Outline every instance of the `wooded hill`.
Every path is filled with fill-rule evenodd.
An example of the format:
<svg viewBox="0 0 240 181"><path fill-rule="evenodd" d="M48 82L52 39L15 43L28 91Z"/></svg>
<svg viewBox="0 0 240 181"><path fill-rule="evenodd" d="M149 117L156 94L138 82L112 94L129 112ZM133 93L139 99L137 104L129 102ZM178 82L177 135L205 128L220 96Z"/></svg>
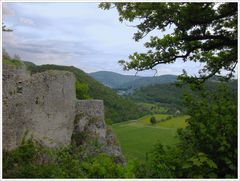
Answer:
<svg viewBox="0 0 240 181"><path fill-rule="evenodd" d="M177 76L173 75L168 75L154 76L148 77L140 76L128 75L124 75L108 71L100 71L98 72L90 73L89 75L98 81L111 88L119 90L129 90L129 89L133 90L138 89L138 88L147 86L152 85L167 83L172 83L176 81Z"/></svg>
<svg viewBox="0 0 240 181"><path fill-rule="evenodd" d="M189 89L191 88L185 86L181 87L177 87L176 84L172 83L167 83L165 84L159 84L140 88L132 93L132 94L128 96L131 99L135 101L141 102L160 103L165 107L169 109L167 110L174 111L179 110L184 111L183 97L185 93L196 94L196 91L193 91ZM227 82L222 82L222 84L224 84L228 87L229 87L230 91L235 98L237 99L237 81L238 80L234 79L226 83ZM220 83L215 76L213 78L207 81L204 85L209 89L213 91L217 89L217 88L220 84Z"/></svg>

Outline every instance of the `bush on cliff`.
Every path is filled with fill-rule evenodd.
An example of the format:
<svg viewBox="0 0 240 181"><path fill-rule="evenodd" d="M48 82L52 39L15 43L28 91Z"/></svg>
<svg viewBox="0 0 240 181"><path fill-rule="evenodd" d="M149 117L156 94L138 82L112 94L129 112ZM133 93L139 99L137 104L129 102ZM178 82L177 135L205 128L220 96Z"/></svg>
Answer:
<svg viewBox="0 0 240 181"><path fill-rule="evenodd" d="M115 163L113 158L103 153L96 156L90 156L82 157L82 152L84 152L81 147L76 147L72 145L68 147L55 149L46 148L41 146L30 140L23 142L18 148L12 151L3 151L3 178L130 178L134 176L133 171L133 167L131 164L125 165Z"/></svg>
<svg viewBox="0 0 240 181"><path fill-rule="evenodd" d="M3 64L13 65L18 67L24 65L20 60L16 59L12 58L14 59L12 59L6 55L3 55Z"/></svg>
<svg viewBox="0 0 240 181"><path fill-rule="evenodd" d="M88 93L89 89L88 84L84 83L81 83L78 79L75 84L76 90L76 95L77 99L88 99L90 98L89 93L89 91Z"/></svg>

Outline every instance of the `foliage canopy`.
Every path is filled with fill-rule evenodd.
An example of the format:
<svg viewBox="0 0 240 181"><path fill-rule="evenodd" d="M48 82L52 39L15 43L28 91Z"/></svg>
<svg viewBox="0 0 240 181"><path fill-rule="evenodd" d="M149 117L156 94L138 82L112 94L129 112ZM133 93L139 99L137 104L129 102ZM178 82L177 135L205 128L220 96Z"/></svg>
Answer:
<svg viewBox="0 0 240 181"><path fill-rule="evenodd" d="M185 70L181 77L184 80L202 82L223 70L228 72L227 76L228 78L232 77L235 68L237 64L237 3L101 3L100 6L103 9L109 9L114 7L118 10L120 22L127 21L134 23L139 23L135 26L138 30L133 37L137 42L145 37L145 36L153 31L161 31L163 32L167 29L174 31L169 34L165 34L162 38L158 36L151 36L150 41L145 43L145 47L149 50L145 53L135 53L129 56L130 62L120 60L119 63L123 65L125 70L135 69L136 71L140 71L149 69L153 69L160 64L168 64L176 62L177 59L182 59L184 62L189 61L200 62L205 66L199 70L199 77L188 76Z"/></svg>
<svg viewBox="0 0 240 181"><path fill-rule="evenodd" d="M12 32L13 30L6 27L6 26L3 22L2 24L2 31L5 32Z"/></svg>
<svg viewBox="0 0 240 181"><path fill-rule="evenodd" d="M237 148L237 107L236 94L232 94L226 86L222 85L220 87L214 90L202 90L197 93L199 94L186 95L185 100L186 105L188 108L188 114L190 117L186 128L178 130L180 141L175 147L164 148L161 144L156 145L152 152L148 154L148 158L145 164L139 166L136 172L136 177L159 178L237 178L237 157L238 153Z"/></svg>
<svg viewBox="0 0 240 181"><path fill-rule="evenodd" d="M153 125L157 123L157 121L155 117L153 115L150 119L151 124Z"/></svg>

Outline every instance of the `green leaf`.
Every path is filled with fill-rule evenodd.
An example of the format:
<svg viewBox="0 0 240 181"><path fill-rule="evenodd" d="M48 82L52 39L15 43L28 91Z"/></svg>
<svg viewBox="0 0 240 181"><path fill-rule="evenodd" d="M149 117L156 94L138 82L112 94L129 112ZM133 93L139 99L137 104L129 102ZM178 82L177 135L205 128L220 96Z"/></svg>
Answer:
<svg viewBox="0 0 240 181"><path fill-rule="evenodd" d="M211 160L208 160L207 163L208 164L210 168L217 168L217 167L216 163Z"/></svg>

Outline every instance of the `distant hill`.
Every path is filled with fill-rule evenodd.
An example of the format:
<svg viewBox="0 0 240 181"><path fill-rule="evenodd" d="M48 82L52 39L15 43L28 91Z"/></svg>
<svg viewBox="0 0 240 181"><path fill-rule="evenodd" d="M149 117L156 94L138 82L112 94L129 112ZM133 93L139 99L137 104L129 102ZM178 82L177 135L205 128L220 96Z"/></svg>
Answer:
<svg viewBox="0 0 240 181"><path fill-rule="evenodd" d="M173 83L176 82L177 78L177 76L173 75L162 75L160 76L146 77L142 77L134 81L130 81L119 86L118 89L126 90L131 89L137 89L143 87L145 87L153 85L169 83Z"/></svg>
<svg viewBox="0 0 240 181"><path fill-rule="evenodd" d="M90 73L89 75L106 86L107 86L114 89L121 87L121 85L125 84L131 81L134 81L142 77L138 76L130 75L124 75L113 72L107 71L97 71L99 72Z"/></svg>
<svg viewBox="0 0 240 181"><path fill-rule="evenodd" d="M141 87L145 87L151 85L167 83L172 83L176 81L176 77L178 76L172 75L165 75L149 77L136 76L132 75L124 75L112 72L104 71L101 71L97 72L88 74L98 81L111 88L121 90L127 90L131 89L132 90L137 89Z"/></svg>
<svg viewBox="0 0 240 181"><path fill-rule="evenodd" d="M43 71L52 69L57 70L64 70L72 72L75 74L77 80L88 85L89 90L88 93L91 98L104 100L105 110L105 115L106 119L110 120L113 122L120 122L132 119L135 119L146 114L148 114L147 113L144 108L134 103L134 102L116 94L113 90L108 87L107 87L95 80L87 74L81 70L75 67L71 66L48 65L44 65L38 66L30 62L24 62L32 73L42 72Z"/></svg>

